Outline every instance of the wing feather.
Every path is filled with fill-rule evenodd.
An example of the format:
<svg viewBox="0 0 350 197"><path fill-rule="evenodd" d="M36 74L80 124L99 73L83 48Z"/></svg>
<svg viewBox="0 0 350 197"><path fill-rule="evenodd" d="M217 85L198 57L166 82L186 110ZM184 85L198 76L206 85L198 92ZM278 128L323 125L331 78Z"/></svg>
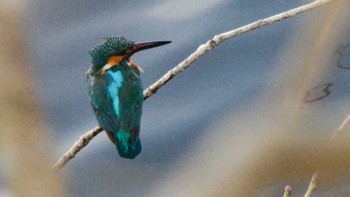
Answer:
<svg viewBox="0 0 350 197"><path fill-rule="evenodd" d="M101 127L108 132L115 132L119 130L120 120L119 122L118 115L118 101L119 103L118 92L120 87L114 85L110 85L111 81L107 75L102 75L94 76L88 73L88 91L89 99L98 122ZM116 89L112 91L113 87Z"/></svg>

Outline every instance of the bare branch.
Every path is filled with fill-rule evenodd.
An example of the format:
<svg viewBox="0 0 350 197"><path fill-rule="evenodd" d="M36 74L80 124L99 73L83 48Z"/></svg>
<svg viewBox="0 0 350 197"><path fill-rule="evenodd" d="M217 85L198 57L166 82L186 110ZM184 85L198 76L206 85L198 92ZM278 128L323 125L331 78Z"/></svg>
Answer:
<svg viewBox="0 0 350 197"><path fill-rule="evenodd" d="M200 45L197 50L176 66L170 70L157 81L148 88L143 92L144 100L145 100L154 94L163 86L174 77L190 66L196 60L203 55L226 40L242 34L280 21L294 16L301 13L305 12L324 5L336 0L316 0L316 1L282 13L263 19L257 21L233 30L222 33L215 36L204 44ZM91 139L104 129L97 127L84 135L73 145L69 151L64 154L54 166L53 168L58 170L64 167L64 165L76 155L80 150L86 146Z"/></svg>
<svg viewBox="0 0 350 197"><path fill-rule="evenodd" d="M316 171L313 175L309 184L309 186L306 193L305 193L304 197L311 197L316 188L317 184L317 173Z"/></svg>
<svg viewBox="0 0 350 197"><path fill-rule="evenodd" d="M59 170L64 167L67 162L74 158L77 153L82 149L98 134L104 130L100 127L97 127L92 130L81 136L79 140L75 142L71 148L62 156L59 159L54 165L53 168L55 170Z"/></svg>
<svg viewBox="0 0 350 197"><path fill-rule="evenodd" d="M144 91L144 98L146 99L152 95L157 92L157 90L163 86L175 76L187 68L196 60L201 56L208 52L221 43L226 40L242 34L253 30L259 28L272 24L296 15L310 10L322 6L335 0L316 0L316 1L282 13L263 19L257 21L241 27L227 32L225 32L215 36L204 44L200 45L197 50L175 67L169 71L161 78Z"/></svg>

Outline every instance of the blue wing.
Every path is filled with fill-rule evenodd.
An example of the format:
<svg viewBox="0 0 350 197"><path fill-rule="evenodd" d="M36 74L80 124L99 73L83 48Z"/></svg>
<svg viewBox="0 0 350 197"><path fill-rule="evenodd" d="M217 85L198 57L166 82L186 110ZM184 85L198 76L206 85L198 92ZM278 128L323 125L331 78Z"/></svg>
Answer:
<svg viewBox="0 0 350 197"><path fill-rule="evenodd" d="M119 99L118 94L120 87L115 80L111 80L109 75L93 75L88 71L87 75L88 83L88 91L89 99L91 104L97 120L99 124L105 131L110 132L114 132L118 131L120 127L119 112Z"/></svg>

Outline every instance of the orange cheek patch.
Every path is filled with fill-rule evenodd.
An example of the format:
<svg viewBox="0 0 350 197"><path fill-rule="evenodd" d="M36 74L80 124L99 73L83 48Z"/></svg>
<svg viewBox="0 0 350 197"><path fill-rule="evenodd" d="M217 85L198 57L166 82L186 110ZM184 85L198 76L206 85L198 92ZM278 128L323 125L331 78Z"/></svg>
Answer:
<svg viewBox="0 0 350 197"><path fill-rule="evenodd" d="M98 73L100 74L104 74L107 70L119 64L119 62L123 60L126 57L122 56L111 56L108 60L106 65L105 65L100 69Z"/></svg>
<svg viewBox="0 0 350 197"><path fill-rule="evenodd" d="M108 60L108 64L115 66L115 65L119 64L120 61L124 58L126 57L122 56L111 56Z"/></svg>

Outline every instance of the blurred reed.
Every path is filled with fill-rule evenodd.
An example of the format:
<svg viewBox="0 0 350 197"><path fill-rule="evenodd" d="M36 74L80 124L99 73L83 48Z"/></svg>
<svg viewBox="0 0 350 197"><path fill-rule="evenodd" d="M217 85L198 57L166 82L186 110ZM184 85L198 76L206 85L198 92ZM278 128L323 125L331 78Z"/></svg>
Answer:
<svg viewBox="0 0 350 197"><path fill-rule="evenodd" d="M30 72L29 64L28 51L23 30L23 15L25 6L23 1L11 0L2 0L0 3L0 75L1 82L0 95L0 120L1 124L0 141L0 157L4 162L0 164L1 172L4 172L6 187L0 189L5 189L7 194L11 196L65 196L62 184L57 174L53 173L50 167L52 162L50 152L51 151L46 149L47 137L44 131L35 97L35 88L33 85L33 73Z"/></svg>

